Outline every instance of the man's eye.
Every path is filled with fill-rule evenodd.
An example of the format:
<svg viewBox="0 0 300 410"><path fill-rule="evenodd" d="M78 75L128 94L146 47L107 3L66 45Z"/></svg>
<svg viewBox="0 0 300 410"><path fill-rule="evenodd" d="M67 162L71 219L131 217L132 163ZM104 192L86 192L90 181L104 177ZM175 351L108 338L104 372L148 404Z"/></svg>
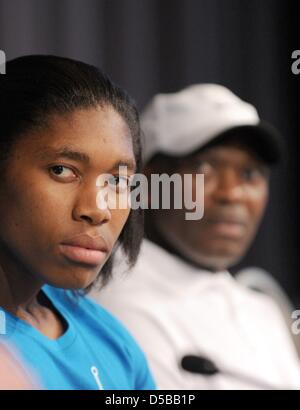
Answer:
<svg viewBox="0 0 300 410"><path fill-rule="evenodd" d="M263 171L258 168L254 167L252 168L246 168L242 170L241 175L244 181L254 181L258 179L262 179L266 177Z"/></svg>
<svg viewBox="0 0 300 410"><path fill-rule="evenodd" d="M60 177L63 179L67 179L76 177L76 176L74 172L71 168L61 165L57 165L50 167L50 172L56 176Z"/></svg>

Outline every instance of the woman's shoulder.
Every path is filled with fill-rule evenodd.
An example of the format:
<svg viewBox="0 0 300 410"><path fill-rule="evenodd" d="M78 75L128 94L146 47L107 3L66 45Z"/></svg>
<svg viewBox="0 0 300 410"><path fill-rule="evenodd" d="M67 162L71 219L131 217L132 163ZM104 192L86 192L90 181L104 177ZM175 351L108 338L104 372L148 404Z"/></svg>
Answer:
<svg viewBox="0 0 300 410"><path fill-rule="evenodd" d="M111 349L119 352L119 356L126 363L126 367L132 369L132 372L135 376L135 384L141 388L153 389L155 385L148 368L147 361L143 352L134 338L126 328L116 317L103 307L91 299L88 295L84 295L76 292L46 286L43 289L55 306L62 313L73 319L76 323L76 327L84 331L85 339L92 329L93 337L99 348L100 339L104 339Z"/></svg>
<svg viewBox="0 0 300 410"><path fill-rule="evenodd" d="M123 341L125 345L131 344L129 345L135 344L135 341L123 324L111 313L105 308L93 300L87 295L80 292L61 289L46 285L43 290L57 309L62 313L68 314L69 317L73 317L76 321L78 325L83 324L89 326L93 323L93 327L103 331L104 329L113 337Z"/></svg>

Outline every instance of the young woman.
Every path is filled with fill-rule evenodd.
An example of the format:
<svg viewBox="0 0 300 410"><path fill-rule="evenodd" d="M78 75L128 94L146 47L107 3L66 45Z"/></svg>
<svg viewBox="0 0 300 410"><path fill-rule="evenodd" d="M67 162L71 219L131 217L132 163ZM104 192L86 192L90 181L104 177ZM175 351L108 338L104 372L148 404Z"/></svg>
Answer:
<svg viewBox="0 0 300 410"><path fill-rule="evenodd" d="M115 188L127 181L131 174L140 171L139 123L137 111L134 104L124 91L115 85L95 67L73 60L51 56L26 56L8 62L5 75L0 76L0 173L0 306L5 316L6 331L0 338L18 350L24 362L37 376L42 387L48 389L153 389L154 385L143 354L133 339L116 319L84 295L97 279L104 285L108 280L112 271L114 250L121 245L132 265L136 260L142 235L140 211L99 206L97 200L99 175L108 174L113 175L108 182ZM119 175L119 165L127 165L126 175Z"/></svg>

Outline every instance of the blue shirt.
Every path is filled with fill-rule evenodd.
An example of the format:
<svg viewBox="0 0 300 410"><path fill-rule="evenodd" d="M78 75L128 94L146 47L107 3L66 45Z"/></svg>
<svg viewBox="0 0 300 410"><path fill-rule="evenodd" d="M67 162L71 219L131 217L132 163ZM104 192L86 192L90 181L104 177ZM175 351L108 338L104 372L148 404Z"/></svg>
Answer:
<svg viewBox="0 0 300 410"><path fill-rule="evenodd" d="M67 329L63 335L55 340L50 339L24 321L5 311L6 335L0 335L0 340L4 341L16 348L25 364L34 371L42 384L42 388L67 390L80 389L130 389L134 390L145 389L154 389L155 386L143 353L135 341L122 324L104 309L85 296L75 295L70 291L53 288L47 285L43 287L43 291L59 313L63 316L67 324Z"/></svg>

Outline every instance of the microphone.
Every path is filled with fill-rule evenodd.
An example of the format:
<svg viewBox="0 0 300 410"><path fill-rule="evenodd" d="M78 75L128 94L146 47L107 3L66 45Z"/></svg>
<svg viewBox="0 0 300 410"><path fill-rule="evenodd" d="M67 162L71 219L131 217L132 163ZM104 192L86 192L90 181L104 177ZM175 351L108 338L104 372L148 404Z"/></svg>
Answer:
<svg viewBox="0 0 300 410"><path fill-rule="evenodd" d="M207 359L204 357L192 355L187 355L182 358L181 365L183 369L192 373L196 373L204 375L211 376L220 373L219 369L216 366L211 360Z"/></svg>
<svg viewBox="0 0 300 410"><path fill-rule="evenodd" d="M213 361L205 357L194 355L187 355L182 358L181 363L181 367L185 370L191 373L194 373L209 377L218 374L222 374L229 377L258 387L259 388L267 390L281 390L280 388L269 384L263 381L257 380L249 376L239 373L232 372L227 370L220 370ZM281 388L284 390L291 390L291 388Z"/></svg>

